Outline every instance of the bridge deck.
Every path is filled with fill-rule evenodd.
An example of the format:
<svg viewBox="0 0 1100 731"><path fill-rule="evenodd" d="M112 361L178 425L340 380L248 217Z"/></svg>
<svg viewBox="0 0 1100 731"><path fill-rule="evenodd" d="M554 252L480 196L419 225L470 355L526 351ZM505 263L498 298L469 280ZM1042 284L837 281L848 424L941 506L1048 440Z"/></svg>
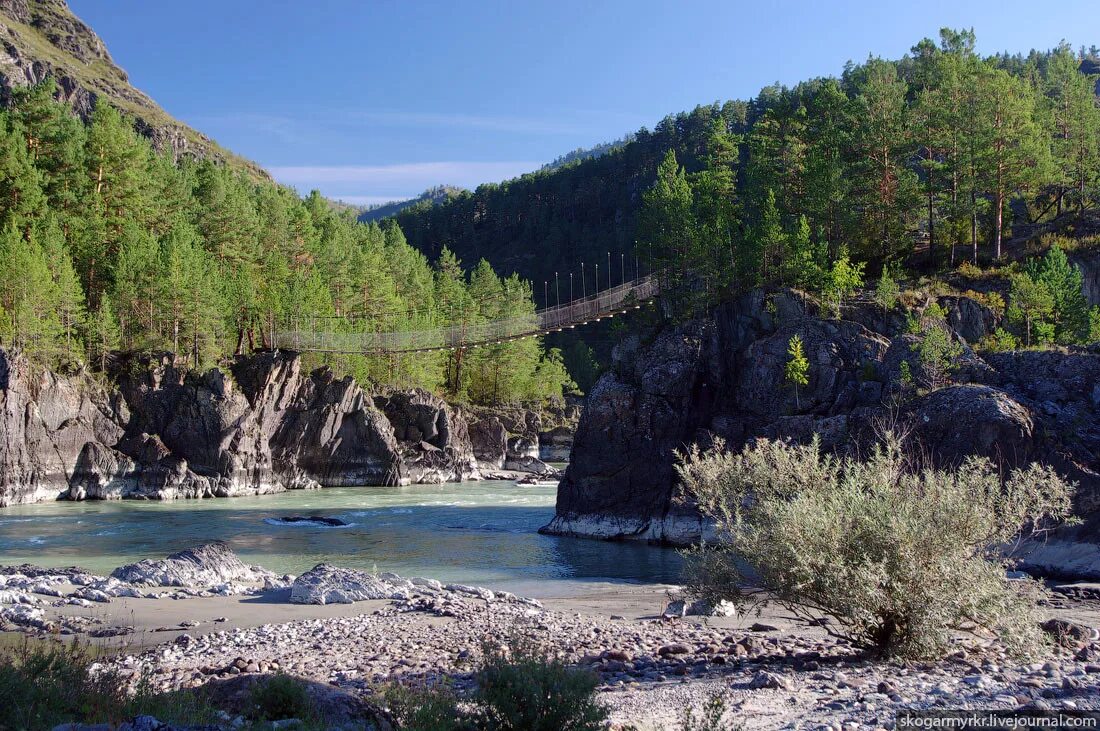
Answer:
<svg viewBox="0 0 1100 731"><path fill-rule="evenodd" d="M471 348L530 337L571 328L633 309L659 294L659 279L649 275L562 305L541 309L530 315L474 324L458 324L430 330L379 332L337 332L303 326L307 322L297 321L273 333L273 347L291 349L302 352L321 352L371 354L427 352Z"/></svg>

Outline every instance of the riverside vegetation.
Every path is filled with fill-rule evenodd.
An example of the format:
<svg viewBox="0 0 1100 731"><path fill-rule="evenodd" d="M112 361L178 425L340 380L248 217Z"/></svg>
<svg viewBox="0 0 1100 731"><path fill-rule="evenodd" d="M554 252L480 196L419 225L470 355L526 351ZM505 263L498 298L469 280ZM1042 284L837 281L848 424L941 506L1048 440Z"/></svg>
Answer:
<svg viewBox="0 0 1100 731"><path fill-rule="evenodd" d="M289 190L215 163L157 153L109 103L98 104L85 125L54 97L57 86L49 79L31 87L13 89L11 105L0 114L0 268L0 343L16 346L39 363L68 370L88 361L102 370L114 350L168 350L181 355L192 368L205 367L247 346L265 347L270 331L288 318L338 331L392 331L476 323L535 311L529 284L514 275L502 279L484 259L469 273L455 256L446 251L433 263L407 243L396 224L361 224L314 193L303 200ZM544 351L536 339L485 346L463 359L461 353L378 356L328 355L312 359L368 383L445 390L454 398L480 402L539 401L559 396L570 383L557 351Z"/></svg>
<svg viewBox="0 0 1100 731"><path fill-rule="evenodd" d="M306 198L216 164L157 154L109 104L97 104L85 124L54 100L52 81L16 91L0 119L0 336L41 366L77 370L86 362L105 372L116 351L172 350L197 370L254 345L282 318L331 318L337 327L422 328L532 312L531 286L516 275L501 279L486 260L467 273L459 258L479 246L501 267L514 260L517 239L548 253L525 275L546 278L566 260L633 247L664 280L668 319L685 320L746 292L768 302L739 320L777 329L779 305L817 337L774 332L784 379L813 430L857 402L817 383L821 342L860 351L832 371L860 370L860 398L881 407L888 342L853 321L839 321L849 300L877 272L872 305L890 316L909 294L898 282L932 272L985 286L975 297L1007 323L982 341L985 351L1087 343L1100 339L1100 312L1082 297L1082 274L1066 254L1091 242L1061 235L1085 224L1097 201L1100 118L1095 95L1096 49L978 58L972 33L946 31L897 62L873 59L842 74L672 118L599 156L397 213L398 222L360 224L313 193ZM816 437L806 446L758 439L739 453L694 448L681 458L679 483L717 523L723 543L698 548L691 588L714 609L723 599L746 600L745 579L734 551L754 569L771 598L835 637L831 640L767 638L768 625L736 633L665 617L638 623L535 611L530 605L417 594L360 617L296 622L201 636L95 666L80 649L27 649L0 659L0 687L14 712L12 728L48 727L56 721L120 721L149 712L179 722L265 727L293 715L306 727L330 728L317 686L338 676L356 689L379 690L373 675L455 677L471 635L499 632L501 618L559 643L552 654L524 647L483 649L470 686L390 689L387 710L356 697L357 723L413 729L602 728L608 715L592 696L600 683L661 685L676 676L783 693L782 703L833 721L881 725L880 710L935 706L969 686L971 702L1040 709L1096 704L1100 650L1088 628L1055 623L1056 647L1038 630L1036 583L1006 577L1005 545L1068 515L1074 486L1045 466L1000 473L989 460L971 457L952 469L922 464L890 437L864 459L824 454ZM420 386L478 402L558 397L571 381L558 354L529 339L461 354L315 357L372 385ZM964 349L945 325L947 312L933 302L911 313L906 324L919 368L897 358L900 388L940 394ZM657 344L668 348L659 396L668 416L678 386L693 384L701 369L678 366L691 341L669 330ZM953 390L969 415L978 400L1030 427L1028 412L987 387ZM222 705L208 676L244 676L235 705ZM716 699L702 719L686 717L684 729L733 724ZM808 317L805 303L781 286L813 291L827 317ZM289 663L318 682L260 673ZM372 654L351 673L344 653L367 644ZM132 693L120 671L154 666ZM419 619L459 621L418 628L415 650L403 645ZM917 669L882 661L949 658ZM615 423L629 422L631 404L616 404ZM811 382L829 399L805 406ZM1011 652L1046 664L1013 665ZM960 645L959 631L978 635L977 644ZM614 452L607 429L598 448ZM661 454L643 466L657 474Z"/></svg>

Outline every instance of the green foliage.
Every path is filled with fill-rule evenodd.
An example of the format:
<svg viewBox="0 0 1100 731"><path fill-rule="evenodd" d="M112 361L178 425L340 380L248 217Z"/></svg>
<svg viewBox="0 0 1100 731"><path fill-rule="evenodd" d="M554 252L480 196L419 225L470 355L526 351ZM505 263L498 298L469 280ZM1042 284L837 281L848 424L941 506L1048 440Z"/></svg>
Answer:
<svg viewBox="0 0 1100 731"><path fill-rule="evenodd" d="M285 674L278 674L260 679L254 684L249 694L250 716L255 719L272 721L293 718L305 720L315 715L314 707L307 688L302 681Z"/></svg>
<svg viewBox="0 0 1100 731"><path fill-rule="evenodd" d="M809 362L804 353L802 339L797 335L792 335L788 345L788 360L785 366L784 375L786 382L793 386L796 399L796 408L800 408L798 401L798 388L809 384Z"/></svg>
<svg viewBox="0 0 1100 731"><path fill-rule="evenodd" d="M836 78L816 78L791 87L767 86L752 99L707 105L669 117L600 157L486 186L436 205L415 206L396 216L416 247L437 254L444 245L466 258L486 256L496 264L504 262L537 281L601 260L607 251L628 253L635 243L657 263L691 262L697 276L669 275L685 281L685 299L714 297L760 284L787 284L815 290L803 281L807 233L818 269L830 266L842 241L849 246L851 261L905 261L929 248L935 261L951 265L1000 257L1011 242L1012 213L1025 210L1038 222L1046 222L1071 207L1080 210L1097 202L1100 111L1095 102L1095 80L1082 72L1081 58L1064 46L1047 53L981 58L972 32L943 29L938 39L924 39L898 61L873 58L847 66ZM654 201L638 194L656 183L662 188L665 228L653 225Z"/></svg>
<svg viewBox="0 0 1100 731"><path fill-rule="evenodd" d="M599 683L598 677L589 671L569 667L563 661L550 658L529 647L514 647L509 650L488 651L483 664L477 674L478 690L475 698L484 708L490 728L494 731L597 731L603 728L609 712L595 698L595 691Z"/></svg>
<svg viewBox="0 0 1100 731"><path fill-rule="evenodd" d="M1049 288L1044 282L1035 280L1029 273L1020 273L1012 276L1009 303L1006 313L1008 320L1018 325L1023 325L1025 337L1024 344L1030 348L1033 343L1033 331L1037 325L1045 324L1046 320L1055 314L1055 300Z"/></svg>
<svg viewBox="0 0 1100 731"><path fill-rule="evenodd" d="M884 266L874 292L874 300L877 305L883 309L884 313L890 311L897 305L901 291L900 286L897 281L891 273L889 267Z"/></svg>
<svg viewBox="0 0 1100 731"><path fill-rule="evenodd" d="M842 249L841 253L834 262L826 274L825 281L822 291L822 299L834 317L839 317L842 302L853 294L857 289L863 285L863 275L865 267L864 262L854 263L850 261L847 252Z"/></svg>
<svg viewBox="0 0 1100 731"><path fill-rule="evenodd" d="M963 354L964 349L948 326L946 320L946 311L939 304L932 302L921 313L910 317L909 326L910 332L918 336L918 341L911 347L917 355L920 368L921 384L932 391L948 384L950 374L957 368L958 358Z"/></svg>
<svg viewBox="0 0 1100 731"><path fill-rule="evenodd" d="M445 685L436 685L420 687L411 687L396 684L386 687L383 697L388 707L403 731L473 731L478 728L476 720L459 709L459 701L452 688Z"/></svg>
<svg viewBox="0 0 1100 731"><path fill-rule="evenodd" d="M1100 306L1095 306L1090 310L1089 317L1089 334L1085 340L1089 343L1100 343Z"/></svg>
<svg viewBox="0 0 1100 731"><path fill-rule="evenodd" d="M53 97L57 85L50 81L13 92L10 108L0 112L0 338L47 366L69 366L86 358L102 368L111 349L167 349L185 357L193 367L206 367L246 347L269 347L272 333L289 323L346 334L462 327L499 318L534 318L534 305L529 285L517 276L499 277L485 261L469 273L449 250L433 265L393 223L358 224L349 212L337 211L315 192L303 199L288 190L207 161L180 160L159 154L134 129L132 121L107 104L98 104L86 126ZM392 357L332 354L311 359L371 382L449 391L452 396L488 402L557 399L571 383L557 354L543 351L541 341L532 338L491 346L462 355L406 354Z"/></svg>
<svg viewBox="0 0 1100 731"><path fill-rule="evenodd" d="M1005 352L1015 350L1019 348L1019 340L1011 333L998 326L993 333L983 338L979 344L979 349L995 352Z"/></svg>
<svg viewBox="0 0 1100 731"><path fill-rule="evenodd" d="M1079 267L1070 264L1062 248L1056 242L1042 258L1031 262L1027 269L1027 275L1038 285L1049 293L1052 305L1049 314L1053 318L1050 324L1054 330L1054 339L1063 344L1080 342L1087 333L1089 307L1082 288L1083 278ZM1023 293L1035 297L1034 290ZM1022 303L1020 307L1025 307L1029 303Z"/></svg>
<svg viewBox="0 0 1100 731"><path fill-rule="evenodd" d="M874 652L905 658L940 657L947 653L955 630L997 637L1018 656L1034 653L1042 641L1034 612L1034 600L1021 593L1042 591L1038 582L1006 580L1004 549L1030 525L1034 530L1069 515L1073 488L1049 468L1035 465L1003 475L990 460L971 456L953 471L921 466L903 451L901 442L889 433L864 461L821 454L818 441L800 447L761 439L738 455L719 445L706 454L695 447L681 458L678 473L687 493L696 497L705 515L715 520L722 540L694 552L688 579L695 593L711 600L749 601L742 566L752 570L753 582L798 616L822 620L827 631Z"/></svg>
<svg viewBox="0 0 1100 731"><path fill-rule="evenodd" d="M717 693L709 697L700 716L696 717L691 707L686 708L681 716L680 725L680 731L735 731L743 727L742 724L729 718L725 697Z"/></svg>
<svg viewBox="0 0 1100 731"><path fill-rule="evenodd" d="M186 724L206 724L215 722L215 712L191 692L155 693L143 682L139 683L134 694L127 692L127 682L115 672L102 669L92 672L93 659L86 646L78 643L50 643L25 644L13 650L0 651L0 698L4 699L3 712L0 716L0 731L47 728L72 723L120 723L140 714L149 714L169 723Z"/></svg>
<svg viewBox="0 0 1100 731"><path fill-rule="evenodd" d="M899 366L899 380L901 385L907 388L913 384L913 378L911 368L908 361L902 360Z"/></svg>
<svg viewBox="0 0 1100 731"><path fill-rule="evenodd" d="M592 348L583 342L578 340L567 347L562 353L563 364L576 383L577 388L583 393L587 393L595 384L600 372L600 365Z"/></svg>

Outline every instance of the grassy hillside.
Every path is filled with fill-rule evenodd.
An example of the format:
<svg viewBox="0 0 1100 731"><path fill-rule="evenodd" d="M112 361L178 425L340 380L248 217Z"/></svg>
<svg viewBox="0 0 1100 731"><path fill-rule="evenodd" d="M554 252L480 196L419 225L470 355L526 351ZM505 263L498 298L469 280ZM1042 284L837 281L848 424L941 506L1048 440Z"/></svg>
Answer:
<svg viewBox="0 0 1100 731"><path fill-rule="evenodd" d="M73 14L64 0L0 0L0 98L7 104L12 88L35 83L52 74L58 83L60 99L70 104L79 115L87 119L98 100L102 98L133 119L138 130L152 141L157 150L171 149L178 155L187 155L224 162L255 177L268 178L267 173L257 165L221 147L208 137L173 118L146 94L132 86L125 71L114 62L105 45L92 29Z"/></svg>

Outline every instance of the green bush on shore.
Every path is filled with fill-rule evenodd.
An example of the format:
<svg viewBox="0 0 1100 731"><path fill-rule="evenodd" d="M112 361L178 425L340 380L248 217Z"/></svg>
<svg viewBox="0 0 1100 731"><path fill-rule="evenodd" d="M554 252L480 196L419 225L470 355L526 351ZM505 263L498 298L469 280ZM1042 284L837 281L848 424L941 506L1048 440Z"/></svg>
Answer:
<svg viewBox="0 0 1100 731"><path fill-rule="evenodd" d="M705 514L714 519L725 540L690 553L689 584L697 595L710 600L748 601L744 564L752 569L755 581L772 599L802 617L827 620L829 632L875 654L908 658L932 658L945 655L957 630L1000 639L1008 649L1023 656L1036 651L1043 641L1028 593L1041 591L1041 586L1029 580L1008 581L1003 547L1018 537L1023 527L1068 517L1073 487L1049 468L1036 465L1003 476L989 460L972 456L952 471L917 465L895 435L888 434L865 461L822 454L818 441L800 446L762 440L738 454L726 451L721 443L705 454L696 447L682 456L677 470L688 493L695 496Z"/></svg>

